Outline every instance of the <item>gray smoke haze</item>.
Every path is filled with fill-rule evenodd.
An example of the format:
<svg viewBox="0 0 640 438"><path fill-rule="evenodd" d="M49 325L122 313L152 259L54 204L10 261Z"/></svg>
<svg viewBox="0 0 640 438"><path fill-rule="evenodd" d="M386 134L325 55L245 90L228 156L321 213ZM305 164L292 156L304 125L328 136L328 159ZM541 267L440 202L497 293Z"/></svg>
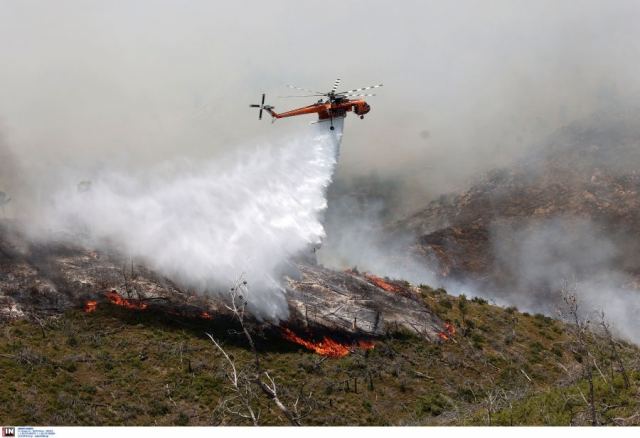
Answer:
<svg viewBox="0 0 640 438"><path fill-rule="evenodd" d="M552 219L531 221L517 224L494 223L492 241L495 248L496 266L502 270L501 275L508 287L495 288L491 292L506 303L553 315L557 311L561 301L560 291L567 282L572 283L582 308L588 311L604 311L608 319L619 334L635 342L640 341L640 322L637 317L640 307L640 297L633 279L620 269L628 255L623 253L614 238L603 231L587 218L557 217Z"/></svg>
<svg viewBox="0 0 640 438"><path fill-rule="evenodd" d="M214 157L233 145L247 144L247 139L266 136L273 140L304 120L280 120L273 126L258 122L247 107L264 90L279 110L306 103L305 99L277 100L285 82L323 90L339 75L346 89L384 81L385 85L371 101L372 111L364 121L349 118L338 179L377 172L382 177L394 177L408 188L401 203L404 210L416 208L435 195L460 187L475 173L508 162L556 128L588 113L611 95L639 96L640 28L636 25L640 4L634 1L455 2L406 1L399 5L383 1L329 1L315 4L285 1L227 3L154 1L115 2L67 0L49 3L26 1L4 1L0 5L0 113L8 143L34 179L55 179L59 163L91 171L117 164L135 166L179 156Z"/></svg>
<svg viewBox="0 0 640 438"><path fill-rule="evenodd" d="M413 256L406 251L416 237L410 233L396 233L392 236L387 236L384 230L387 197L377 197L369 192L355 194L347 192L340 193L341 186L334 184L329 192L330 204L325 216L324 225L328 234L317 254L318 262L328 267L341 270L353 268L392 278L406 280L416 284L436 285L439 281L432 268L425 260ZM373 179L371 186L375 194L377 187ZM395 191L391 189L389 195Z"/></svg>
<svg viewBox="0 0 640 438"><path fill-rule="evenodd" d="M6 142L0 124L0 192L4 192L7 197L11 198L10 202L5 205L2 212L3 215L11 216L17 203L19 209L24 200L20 196L16 201L15 196L16 193L26 192L28 180L22 171L22 166Z"/></svg>

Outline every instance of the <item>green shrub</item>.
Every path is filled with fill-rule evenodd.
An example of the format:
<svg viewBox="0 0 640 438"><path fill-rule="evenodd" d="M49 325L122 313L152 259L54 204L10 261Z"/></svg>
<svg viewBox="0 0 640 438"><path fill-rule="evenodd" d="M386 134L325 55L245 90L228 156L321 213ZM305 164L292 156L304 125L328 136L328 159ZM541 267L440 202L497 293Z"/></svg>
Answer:
<svg viewBox="0 0 640 438"><path fill-rule="evenodd" d="M180 426L187 426L189 422L189 418L185 413L181 412L180 412L176 418L174 422L175 425Z"/></svg>
<svg viewBox="0 0 640 438"><path fill-rule="evenodd" d="M456 398L460 400L462 400L468 403L472 403L476 401L476 398L474 392L469 388L458 388L457 392L456 393Z"/></svg>
<svg viewBox="0 0 640 438"><path fill-rule="evenodd" d="M431 294L435 292L433 288L429 286L424 284L421 284L418 286L422 294Z"/></svg>
<svg viewBox="0 0 640 438"><path fill-rule="evenodd" d="M165 403L161 401L156 399L152 399L149 403L150 407L149 412L154 417L166 415L170 410L169 406Z"/></svg>
<svg viewBox="0 0 640 438"><path fill-rule="evenodd" d="M419 398L417 404L417 413L420 415L424 415L437 416L442 414L449 405L449 403L439 392L434 394L430 394Z"/></svg>
<svg viewBox="0 0 640 438"><path fill-rule="evenodd" d="M559 358L561 358L563 355L563 351L558 345L554 345L551 350L552 353Z"/></svg>
<svg viewBox="0 0 640 438"><path fill-rule="evenodd" d="M485 339L480 333L476 332L475 332L471 335L471 339L473 347L477 349L482 349L483 345L484 345L486 340Z"/></svg>

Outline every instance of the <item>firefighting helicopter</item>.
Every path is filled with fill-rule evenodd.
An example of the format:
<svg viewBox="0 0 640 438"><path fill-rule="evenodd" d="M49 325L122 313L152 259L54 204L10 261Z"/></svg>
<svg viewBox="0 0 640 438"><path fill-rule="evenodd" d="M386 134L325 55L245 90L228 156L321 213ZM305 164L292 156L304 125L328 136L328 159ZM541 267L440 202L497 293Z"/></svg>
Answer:
<svg viewBox="0 0 640 438"><path fill-rule="evenodd" d="M289 85L286 86L299 91L303 91L311 94L296 96L280 96L285 98L298 97L321 97L316 103L303 107L280 113L273 111L275 107L270 105L265 105L265 93L262 94L262 99L260 104L251 104L250 108L259 108L259 120L262 119L263 110L268 112L272 117L272 122L276 119L315 113L318 113L318 121L313 123L328 121L330 122L330 130L334 130L333 122L334 118L346 117L347 112L352 111L362 119L370 110L369 104L363 99L349 99L353 97L366 97L375 96L375 94L359 94L364 91L381 87L383 84L337 92L341 79L337 78L329 92L321 92Z"/></svg>

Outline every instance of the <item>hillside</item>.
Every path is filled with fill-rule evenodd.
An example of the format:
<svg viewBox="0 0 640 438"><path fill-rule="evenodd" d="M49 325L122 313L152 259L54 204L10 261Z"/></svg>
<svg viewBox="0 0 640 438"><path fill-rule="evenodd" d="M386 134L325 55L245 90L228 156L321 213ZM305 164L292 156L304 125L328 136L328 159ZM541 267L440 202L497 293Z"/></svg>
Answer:
<svg viewBox="0 0 640 438"><path fill-rule="evenodd" d="M404 331L394 332L374 339L374 349L359 350L340 358L322 357L284 339L276 328L255 330L261 359L278 384L282 399L291 404L301 394L301 410L311 410L301 421L308 425L501 424L588 424L588 415L583 395L589 393L581 376L579 358L570 353L572 338L563 324L540 315L530 315L492 306L483 301L452 297L425 287L421 293L423 301L443 319L453 321L457 332L446 341L430 342ZM5 384L0 392L3 424L128 425L182 425L251 424L238 417L220 414L219 401L230 394L224 360L204 334L213 333L238 363L248 367L252 360L249 348L239 335L229 333L234 324L218 316L210 320L188 318L150 311L136 311L109 304L87 314L78 308L56 316L3 321L0 345L0 366ZM606 424L638 424L640 369L637 349L626 344L619 345L632 384L627 389L616 364L612 364L608 344L594 340L602 375L595 378L595 396L599 422ZM286 424L286 419L264 399L258 399L262 424Z"/></svg>
<svg viewBox="0 0 640 438"><path fill-rule="evenodd" d="M573 124L557 134L546 148L509 169L498 169L462 193L444 196L390 228L405 233L408 229L419 236L410 251L436 262L442 279L474 282L500 297L500 291L533 296L545 311L565 310L560 320L473 298L352 269L338 272L315 264L312 253L291 263L284 284L290 319L275 323L246 317L244 323L256 349L261 375L273 377L280 402L296 411L297 422L310 425L640 425L640 357L637 346L611 337L610 331L625 323L632 332L635 326L607 311L605 325L579 295L575 315L556 289L564 274L590 276L615 271L626 287L633 288L640 271L636 255L640 228L640 176L635 168L640 132L635 126L636 112ZM258 414L257 424L287 425L291 420L256 385L256 356L224 295L202 296L148 269L142 260L131 260L113 252L52 240L43 243L26 238L18 225L5 220L0 225L0 367L5 383L0 391L0 421L9 424L110 425L183 425L252 424L247 408ZM230 383L231 360L244 384L236 391ZM634 302L626 301L625 308L634 317Z"/></svg>
<svg viewBox="0 0 640 438"><path fill-rule="evenodd" d="M494 306L483 300L449 296L445 290L413 285L356 271L338 273L307 263L299 264L300 273L289 280L290 320L275 324L248 319L244 322L254 341L262 367L274 380L282 403L296 407L303 425L546 424L589 424L588 370L594 385L593 403L599 424L638 424L640 369L637 347L610 339L605 332L593 335L547 317ZM181 425L252 424L237 413L239 399L229 383L229 363L206 335L211 334L232 359L241 376L251 376L255 365L251 347L237 322L220 300L202 298L137 265L122 267L116 256L68 246L30 244L5 230L2 240L2 337L0 341L0 368L4 384L0 391L1 421L7 424L109 425ZM255 412L260 412L259 424L288 424L287 419L271 400L248 384L243 390Z"/></svg>
<svg viewBox="0 0 640 438"><path fill-rule="evenodd" d="M410 251L420 256L427 264L435 266L442 279L471 283L509 301L529 305L550 312L555 304L548 299L560 282L567 278L630 291L639 288L640 264L635 256L640 248L640 172L637 165L640 161L640 130L637 124L640 114L637 109L600 113L567 126L550 137L547 143L509 168L496 169L486 174L467 190L442 196L414 214L391 225L390 230L417 236ZM538 298L529 300L529 294Z"/></svg>

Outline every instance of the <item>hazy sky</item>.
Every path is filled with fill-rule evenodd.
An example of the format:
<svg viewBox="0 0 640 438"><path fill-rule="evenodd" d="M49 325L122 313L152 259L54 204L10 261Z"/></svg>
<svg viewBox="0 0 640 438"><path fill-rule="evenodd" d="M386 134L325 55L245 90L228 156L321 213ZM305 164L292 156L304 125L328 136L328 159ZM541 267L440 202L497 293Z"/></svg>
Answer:
<svg viewBox="0 0 640 438"><path fill-rule="evenodd" d="M60 165L91 168L106 166L115 161L148 162L178 155L204 157L304 128L314 117L258 122L255 111L248 108L264 90L277 111L309 103L308 99L279 99L275 96L292 94L282 85L289 83L320 90L328 89L337 76L347 89L383 82L377 97L368 98L373 110L363 121L350 116L346 124L339 175L376 172L382 175L399 175L429 194L454 187L477 170L502 164L561 125L588 113L613 95L637 100L640 83L640 1L331 1L315 2L285 1L46 1L4 0L0 4L0 128L11 153L31 172L55 171Z"/></svg>

